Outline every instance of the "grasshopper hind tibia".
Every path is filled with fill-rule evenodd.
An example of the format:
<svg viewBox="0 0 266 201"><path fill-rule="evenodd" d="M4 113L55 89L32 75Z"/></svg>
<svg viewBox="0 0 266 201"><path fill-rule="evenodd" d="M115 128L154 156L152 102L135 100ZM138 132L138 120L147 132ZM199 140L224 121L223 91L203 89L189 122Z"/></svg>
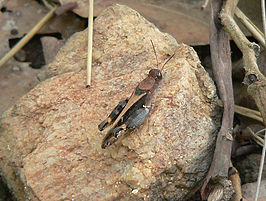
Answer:
<svg viewBox="0 0 266 201"><path fill-rule="evenodd" d="M125 99L119 102L119 104L117 105L106 119L98 125L98 129L101 131L102 131L111 123L117 118L126 105L128 101L128 98Z"/></svg>

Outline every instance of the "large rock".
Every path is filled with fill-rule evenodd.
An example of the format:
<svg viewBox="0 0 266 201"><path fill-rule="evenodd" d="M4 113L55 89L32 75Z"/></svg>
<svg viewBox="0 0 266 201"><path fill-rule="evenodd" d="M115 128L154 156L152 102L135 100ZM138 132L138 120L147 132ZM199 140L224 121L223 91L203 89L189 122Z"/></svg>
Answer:
<svg viewBox="0 0 266 201"><path fill-rule="evenodd" d="M247 183L243 185L242 186L242 193L245 200L250 201L254 200L255 194L256 196L257 186L257 182L252 182L254 183ZM261 180L259 192L258 201L265 201L266 199L266 180Z"/></svg>
<svg viewBox="0 0 266 201"><path fill-rule="evenodd" d="M24 96L2 116L0 134L0 161L1 173L9 186L19 200L72 200L184 200L199 187L209 167L211 161L219 119L216 109L216 97L215 86L205 71L193 49L183 44L178 44L173 37L160 31L136 12L128 7L115 5L105 10L95 21L94 40L94 65L92 71L92 84L90 88L85 88L86 72L81 68L85 68L86 58L87 30L74 35L58 54L54 62L50 64L44 74L53 77L44 81ZM152 38L160 63L175 52L175 56L165 67L162 72L163 78L152 101L152 108L148 118L142 126L134 131L127 137L105 150L101 149L101 142L106 132L99 132L97 126L110 112L120 100L129 96L139 81L145 77L150 69L156 67L156 59L150 42Z"/></svg>

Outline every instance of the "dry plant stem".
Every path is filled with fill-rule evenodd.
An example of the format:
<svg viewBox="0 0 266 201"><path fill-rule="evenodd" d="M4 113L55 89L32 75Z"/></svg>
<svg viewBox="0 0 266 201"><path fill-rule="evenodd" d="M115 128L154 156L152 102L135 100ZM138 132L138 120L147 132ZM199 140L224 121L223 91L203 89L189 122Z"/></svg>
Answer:
<svg viewBox="0 0 266 201"><path fill-rule="evenodd" d="M232 165L232 161L230 164L229 173L229 180L233 181L232 182L233 187L235 191L235 193L231 201L240 201L242 199L241 182L240 178L239 173L236 168Z"/></svg>
<svg viewBox="0 0 266 201"><path fill-rule="evenodd" d="M245 77L244 81L248 86L248 93L255 101L257 106L261 113L265 127L266 125L266 79L263 75L259 70L256 61L256 55L258 47L255 43L250 43L245 36L241 31L233 19L231 10L235 8L239 0L233 0L231 1L226 1L220 16L222 24L223 24L225 29L230 35L238 47L241 51L243 55L243 59L245 68ZM261 180L262 171L264 162L266 145L266 140L264 140L263 150L262 155L257 185L257 189L255 197L255 201L257 201L259 193L259 188ZM262 7L264 30L264 42L265 40L265 4L264 0L262 0ZM258 143L260 139L255 138Z"/></svg>
<svg viewBox="0 0 266 201"><path fill-rule="evenodd" d="M55 7L48 12L45 17L41 19L38 24L36 24L30 32L26 35L10 50L0 61L0 67L4 64L12 57L28 42L40 29L44 24L54 16L54 13L56 9L56 7Z"/></svg>
<svg viewBox="0 0 266 201"><path fill-rule="evenodd" d="M237 105L234 105L234 109L235 113L237 113L244 116L251 118L258 121L263 122L263 120L259 111L254 110ZM218 105L221 107L223 107L223 104L221 100L218 100Z"/></svg>
<svg viewBox="0 0 266 201"><path fill-rule="evenodd" d="M211 0L211 10L210 33L210 43L212 63L214 75L218 88L221 99L223 101L224 109L222 121L222 125L217 137L216 146L214 154L212 163L204 183L201 190L202 199L206 199L208 196L207 192L209 180L214 180L219 183L219 179L227 178L228 174L228 170L230 163L232 143L232 133L234 110L234 106L233 91L231 75L232 65L231 65L229 37L227 33L223 29L219 22L218 17L220 11L222 7L223 0Z"/></svg>
<svg viewBox="0 0 266 201"><path fill-rule="evenodd" d="M91 84L91 76L92 60L92 51L93 35L93 0L89 0L89 8L88 25L88 49L87 66L87 86L85 87L89 87Z"/></svg>
<svg viewBox="0 0 266 201"><path fill-rule="evenodd" d="M259 192L261 180L263 169L264 162L265 158L266 145L266 141L264 138L264 143L263 148L262 155L260 163L260 167L258 176L257 185L256 193L255 197L255 201L257 201L259 196ZM266 131L264 131L264 136L266 135ZM265 7L264 8L265 10Z"/></svg>
<svg viewBox="0 0 266 201"><path fill-rule="evenodd" d="M255 138L253 140L259 145L262 147L263 147L263 143L260 141L262 141L258 136L254 135L251 135Z"/></svg>
<svg viewBox="0 0 266 201"><path fill-rule="evenodd" d="M245 15L239 8L236 8L235 13L236 16L240 21L251 33L254 37L254 38L258 40L263 47L266 48L266 45L265 45L263 33L254 25L250 19L246 16Z"/></svg>
<svg viewBox="0 0 266 201"><path fill-rule="evenodd" d="M261 141L255 138L254 139L254 140L256 143L262 147L263 147L264 144L260 142Z"/></svg>
<svg viewBox="0 0 266 201"><path fill-rule="evenodd" d="M265 135L266 137L266 132L264 128L264 143L262 152L262 156L261 158L259 172L258 176L256 192L255 197L255 201L257 201L259 196L260 185L262 176L264 162L265 158L266 144L266 140ZM265 0L261 0L262 15L262 19L264 32L264 41L266 44L266 17L265 4ZM264 122L266 125L266 120ZM265 94L265 91L264 92ZM265 96L264 97L265 99Z"/></svg>
<svg viewBox="0 0 266 201"><path fill-rule="evenodd" d="M261 72L260 72L256 62L256 55L258 47L254 43L250 43L245 36L241 31L233 19L233 16L231 10L235 8L239 0L233 0L231 1L226 1L220 16L222 24L223 24L225 29L230 35L238 47L241 51L243 55L243 59L246 73L245 72L245 77L244 81L248 86L247 90L249 95L255 100L257 106L261 113L265 127L266 125L266 79ZM257 189L255 197L255 201L257 201L259 193L259 188L261 180L262 171L264 162L266 145L266 140L264 140L263 150L262 155L259 173L257 185ZM265 29L265 4L264 0L262 0L263 26L264 24L264 45L265 43L265 37L266 33Z"/></svg>
<svg viewBox="0 0 266 201"><path fill-rule="evenodd" d="M258 135L254 133L250 127L247 127L255 141L261 146L263 147L264 141L263 139L258 136Z"/></svg>
<svg viewBox="0 0 266 201"><path fill-rule="evenodd" d="M241 106L235 105L235 112L244 116L254 119L263 123L263 120L259 111L254 110L247 108Z"/></svg>
<svg viewBox="0 0 266 201"><path fill-rule="evenodd" d="M204 9L202 10L206 9L207 5L208 7L209 0L205 0L203 6L202 4L201 9Z"/></svg>
<svg viewBox="0 0 266 201"><path fill-rule="evenodd" d="M248 93L255 101L258 108L261 113L263 120L265 126L266 124L266 79L263 75L259 70L256 61L256 53L258 53L258 46L254 43L249 42L245 36L241 31L235 22L233 18L233 11L236 7L238 0L232 0L227 2L226 0L220 15L222 25L223 24L224 28L230 35L238 47L241 51L243 55L243 59L245 71L244 83L248 85L248 90L247 88Z"/></svg>
<svg viewBox="0 0 266 201"><path fill-rule="evenodd" d="M51 9L55 6L54 2L53 2L50 0L42 0L42 1L45 6L46 7L50 9Z"/></svg>
<svg viewBox="0 0 266 201"><path fill-rule="evenodd" d="M264 35L264 41L266 44L266 16L265 11L266 13L265 8L266 10L265 5L265 1L263 0L261 0L262 15L263 28L264 30L263 29Z"/></svg>

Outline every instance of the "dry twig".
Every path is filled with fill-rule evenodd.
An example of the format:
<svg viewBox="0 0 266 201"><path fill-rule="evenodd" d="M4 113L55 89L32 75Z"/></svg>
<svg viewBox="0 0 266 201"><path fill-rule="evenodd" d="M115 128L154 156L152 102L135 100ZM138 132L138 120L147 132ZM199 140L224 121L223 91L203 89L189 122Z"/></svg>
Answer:
<svg viewBox="0 0 266 201"><path fill-rule="evenodd" d="M24 36L11 50L0 60L0 67L4 64L20 50L23 46L27 44L36 33L40 30L42 26L46 23L56 14L56 15L60 15L69 10L75 9L74 8L78 5L75 3L68 3L58 7L56 6L51 9L32 29L29 33Z"/></svg>
<svg viewBox="0 0 266 201"><path fill-rule="evenodd" d="M263 36L263 34L252 22L241 10L237 7L235 11L235 14L236 16L240 21L250 32L254 37L256 39L257 39L264 48L266 47Z"/></svg>
<svg viewBox="0 0 266 201"><path fill-rule="evenodd" d="M91 76L92 60L92 51L93 35L93 0L90 0L89 3L89 8L88 25L88 50L87 67L87 83L86 87L89 87L91 84Z"/></svg>
<svg viewBox="0 0 266 201"><path fill-rule="evenodd" d="M243 61L245 70L245 74L244 83L248 85L248 89L247 90L249 95L254 99L263 119L264 125L266 125L266 79L262 73L259 70L258 66L256 62L256 55L258 55L259 49L258 45L247 40L247 39L235 22L233 18L234 11L237 5L238 0L233 0L229 1L225 1L223 8L220 15L221 21L225 29L229 34L243 54ZM258 191L260 183L262 170L265 154L265 148L266 144L265 143L263 150L260 170L257 187L258 185L255 201L258 197ZM264 31L265 32L265 2L262 0L263 17ZM265 39L264 37L264 45L265 43ZM266 143L265 139L264 142Z"/></svg>
<svg viewBox="0 0 266 201"><path fill-rule="evenodd" d="M222 25L223 24L224 28L230 35L238 47L241 51L243 55L243 59L245 71L244 83L248 85L248 94L254 99L263 119L264 125L266 125L266 79L260 71L256 62L256 56L259 51L259 47L258 45L247 40L247 39L235 22L233 18L233 14L237 4L239 0L233 0L231 1L227 1L226 0L220 15Z"/></svg>
<svg viewBox="0 0 266 201"><path fill-rule="evenodd" d="M252 129L249 127L247 127L251 134L253 138L256 143L263 147L264 142L264 138L263 140L262 138L258 136L258 133L263 132L261 131L265 131L265 129L262 130L257 132L257 133L254 133Z"/></svg>
<svg viewBox="0 0 266 201"><path fill-rule="evenodd" d="M229 38L228 34L224 31L219 21L218 16L223 4L223 0L211 0L211 10L210 33L210 43L212 63L214 75L217 85L222 102L223 100L224 109L222 121L222 125L217 137L216 146L214 154L212 163L204 183L201 190L201 194L203 199L205 199L209 196L207 192L208 192L208 184L210 180L214 181L215 180L217 184L228 176L228 170L230 163L232 143L232 133L234 110L233 88L232 85L231 72L232 68L230 54L230 49Z"/></svg>
<svg viewBox="0 0 266 201"><path fill-rule="evenodd" d="M262 175L264 162L265 158L266 144L266 139L264 139L264 141L262 155L260 163L260 167L258 176L257 185L256 193L255 197L255 201L259 200L258 199L260 186ZM264 131L264 136L266 135L266 131ZM265 10L265 5L264 8Z"/></svg>
<svg viewBox="0 0 266 201"><path fill-rule="evenodd" d="M263 120L259 111L253 110L242 106L236 105L234 105L234 109L235 113L237 113L241 115L245 116L258 121L263 122ZM218 100L218 105L221 107L223 107L223 104L221 100Z"/></svg>
<svg viewBox="0 0 266 201"><path fill-rule="evenodd" d="M208 7L209 0L205 0L202 6L201 7L202 10L206 9L207 5Z"/></svg>
<svg viewBox="0 0 266 201"><path fill-rule="evenodd" d="M12 57L34 36L46 22L50 20L54 15L54 13L56 9L56 7L55 7L48 12L44 18L42 18L40 22L34 26L32 30L27 34L11 49L0 61L0 67L4 64Z"/></svg>
<svg viewBox="0 0 266 201"><path fill-rule="evenodd" d="M258 121L263 122L263 120L259 111L254 110L247 108L241 106L235 105L235 112L244 116L254 119Z"/></svg>

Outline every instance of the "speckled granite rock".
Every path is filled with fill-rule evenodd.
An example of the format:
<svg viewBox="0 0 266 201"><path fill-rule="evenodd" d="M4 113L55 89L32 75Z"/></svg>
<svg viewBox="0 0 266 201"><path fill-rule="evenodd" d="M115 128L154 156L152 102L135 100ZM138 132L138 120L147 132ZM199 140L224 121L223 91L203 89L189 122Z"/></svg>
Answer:
<svg viewBox="0 0 266 201"><path fill-rule="evenodd" d="M124 6L114 5L103 12L95 21L94 40L94 63L91 88L85 88L86 72L81 69L85 67L86 59L87 31L75 34L61 50L45 74L53 77L44 81L23 97L2 116L0 134L0 163L1 173L16 196L20 200L27 198L31 200L132 200L185 200L198 188L207 171L210 164L219 120L216 109L216 91L213 83L201 65L196 54L193 49L185 45L179 45L170 35L163 33L133 10ZM110 112L121 99L129 96L139 81L143 79L151 68L156 66L155 56L150 43L150 39L154 41L159 62L176 52L175 56L165 67L162 73L163 77L152 102L152 109L145 123L120 142L105 150L101 150L101 141L106 133L98 131L97 126Z"/></svg>

